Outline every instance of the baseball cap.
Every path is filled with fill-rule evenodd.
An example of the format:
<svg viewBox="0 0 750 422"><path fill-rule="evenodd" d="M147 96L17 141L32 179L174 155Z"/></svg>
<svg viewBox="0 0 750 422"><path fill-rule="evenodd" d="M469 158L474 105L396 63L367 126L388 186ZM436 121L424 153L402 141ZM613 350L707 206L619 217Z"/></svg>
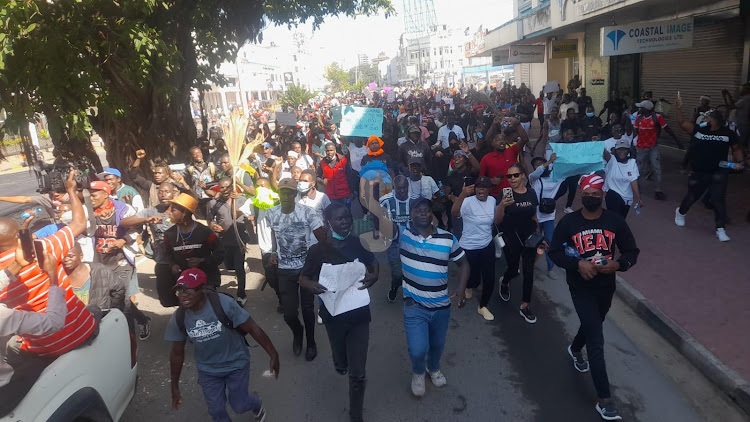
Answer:
<svg viewBox="0 0 750 422"><path fill-rule="evenodd" d="M290 178L284 178L279 181L278 186L278 190L285 189L290 189L295 191L296 193L297 189L297 183L294 179Z"/></svg>
<svg viewBox="0 0 750 422"><path fill-rule="evenodd" d="M588 188L592 188L602 190L604 185L604 179L600 176L594 173L588 175L582 176L579 182L580 184L580 190L582 191Z"/></svg>
<svg viewBox="0 0 750 422"><path fill-rule="evenodd" d="M186 270L182 272L177 280L173 290L181 287L194 289L204 285L207 283L207 278L205 272L197 268L192 268Z"/></svg>
<svg viewBox="0 0 750 422"><path fill-rule="evenodd" d="M431 202L430 199L421 196L410 200L410 204L408 208L413 209L420 205L427 202L428 206L431 206Z"/></svg>
<svg viewBox="0 0 750 422"><path fill-rule="evenodd" d="M410 157L408 161L408 165L417 164L424 165L423 162L423 158L419 157Z"/></svg>
<svg viewBox="0 0 750 422"><path fill-rule="evenodd" d="M454 151L454 157L459 156L463 156L468 158L468 154L463 151L459 149L459 150Z"/></svg>
<svg viewBox="0 0 750 422"><path fill-rule="evenodd" d="M103 172L98 175L103 178L104 176L109 175L113 175L119 178L123 177L122 176L121 173L118 169L112 168L105 168Z"/></svg>
<svg viewBox="0 0 750 422"><path fill-rule="evenodd" d="M623 139L619 139L621 140L617 140L614 147L615 149L619 149L623 148L628 149L630 148L630 144L627 140Z"/></svg>
<svg viewBox="0 0 750 422"><path fill-rule="evenodd" d="M414 125L411 125L408 129L408 133L416 132L421 134L421 130L418 126Z"/></svg>
<svg viewBox="0 0 750 422"><path fill-rule="evenodd" d="M492 182L490 178L485 176L484 176L477 178L477 179L474 184L476 185L474 186L492 187Z"/></svg>
<svg viewBox="0 0 750 422"><path fill-rule="evenodd" d="M90 185L90 190L97 190L106 192L109 195L111 195L111 190L109 184L103 181L92 181Z"/></svg>
<svg viewBox="0 0 750 422"><path fill-rule="evenodd" d="M637 107L642 108L649 110L653 110L654 106L654 105L651 101L647 100L644 100L644 101L637 103L636 104Z"/></svg>
<svg viewBox="0 0 750 422"><path fill-rule="evenodd" d="M705 100L703 99L710 101L711 101L711 97L708 95L701 95L699 98L699 100Z"/></svg>

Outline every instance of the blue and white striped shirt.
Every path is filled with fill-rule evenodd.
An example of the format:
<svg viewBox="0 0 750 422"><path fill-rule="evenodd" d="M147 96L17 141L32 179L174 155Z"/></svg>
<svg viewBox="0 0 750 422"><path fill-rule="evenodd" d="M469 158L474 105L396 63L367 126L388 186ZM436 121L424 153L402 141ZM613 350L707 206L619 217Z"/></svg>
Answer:
<svg viewBox="0 0 750 422"><path fill-rule="evenodd" d="M458 261L464 256L464 252L455 236L449 232L438 228L434 229L435 233L426 238L406 227L400 229L400 252L403 274L402 286L405 297L410 297L420 305L427 308L438 309L450 307L450 300L447 287L448 275L448 261Z"/></svg>

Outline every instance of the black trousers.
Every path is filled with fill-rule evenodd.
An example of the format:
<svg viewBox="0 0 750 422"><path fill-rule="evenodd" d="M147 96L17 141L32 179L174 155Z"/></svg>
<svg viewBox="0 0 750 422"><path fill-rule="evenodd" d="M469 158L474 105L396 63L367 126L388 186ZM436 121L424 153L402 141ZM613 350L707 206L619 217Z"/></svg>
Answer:
<svg viewBox="0 0 750 422"><path fill-rule="evenodd" d="M521 266L523 278L523 287L522 302L530 303L533 286L534 272L534 265L536 257L536 249L529 248L525 248L514 232L506 233L505 241L507 245L503 248L507 264L507 268L502 283L508 285L513 278L518 274L519 266Z"/></svg>
<svg viewBox="0 0 750 422"><path fill-rule="evenodd" d="M295 337L302 336L303 332L303 325L299 322L298 309L301 303L302 316L304 323L304 332L306 333L308 346L315 344L314 333L316 321L314 309L314 294L308 290L300 288L298 283L301 270L278 269L279 287L284 318L285 321L291 329Z"/></svg>
<svg viewBox="0 0 750 422"><path fill-rule="evenodd" d="M555 195L555 200L563 196L567 191L568 197L566 203L566 207L571 207L575 198L578 187L578 183L581 175L575 175L567 178L565 180L561 185L556 196Z"/></svg>
<svg viewBox="0 0 750 422"><path fill-rule="evenodd" d="M163 307L171 307L179 305L179 301L173 290L173 288L176 282L176 277L172 272L170 264L160 264L156 263L154 269L156 281L157 294L160 302Z"/></svg>
<svg viewBox="0 0 750 422"><path fill-rule="evenodd" d="M136 304L131 301L129 297L126 297L125 311L124 312L129 324L130 330L134 333L133 319L140 325L146 324L148 321L148 317L141 311L137 308ZM123 266L119 266L112 270L113 273L120 283L124 284L127 288L130 284L131 279L136 268L128 264Z"/></svg>
<svg viewBox="0 0 750 422"><path fill-rule="evenodd" d="M325 325L331 347L335 370L342 375L348 372L349 378L349 395L350 421L355 422L361 422L363 417L363 407L366 384L366 365L369 342L369 322L365 321L352 323L347 318L332 318Z"/></svg>
<svg viewBox="0 0 750 422"><path fill-rule="evenodd" d="M727 173L702 173L694 172L689 175L688 182L688 191L681 203L679 211L683 215L687 213L692 205L707 191L713 208L716 228L723 228L726 223L726 200L725 200L728 177Z"/></svg>
<svg viewBox="0 0 750 422"><path fill-rule="evenodd" d="M472 250L465 249L466 256L470 269L470 274L467 285L468 288L477 288L481 280L482 286L482 292L479 304L480 307L486 307L490 299L494 289L495 279L495 246L492 240L490 243L482 249Z"/></svg>
<svg viewBox="0 0 750 422"><path fill-rule="evenodd" d="M279 289L278 266L270 264L269 260L272 255L271 253L263 253L261 258L265 276L266 280L268 284L275 292L278 299L278 303L281 304L281 297Z"/></svg>
<svg viewBox="0 0 750 422"><path fill-rule="evenodd" d="M622 197L616 192L610 189L606 194L605 200L606 204L606 208L611 211L615 212L619 214L624 218L626 217L630 209L630 206L626 204Z"/></svg>
<svg viewBox="0 0 750 422"><path fill-rule="evenodd" d="M586 345L591 374L599 399L610 399L610 389L604 356L603 322L610 307L615 290L615 282L610 285L583 286L577 285L569 285L572 300L580 321L580 326L571 346L571 350L576 353L580 352Z"/></svg>

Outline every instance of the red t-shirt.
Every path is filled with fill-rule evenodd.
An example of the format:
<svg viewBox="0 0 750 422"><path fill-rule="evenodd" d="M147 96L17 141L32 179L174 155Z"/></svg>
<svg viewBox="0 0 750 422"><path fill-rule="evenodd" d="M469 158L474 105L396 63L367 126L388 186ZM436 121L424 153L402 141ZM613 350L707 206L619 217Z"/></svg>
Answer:
<svg viewBox="0 0 750 422"><path fill-rule="evenodd" d="M57 269L58 284L65 292L67 311L64 328L54 333L42 335L29 335L21 337L21 349L40 356L59 356L77 347L85 341L95 330L97 323L93 315L86 309L84 304L75 296L61 263L63 257L67 254L74 244L75 240L71 229L67 226L50 236L40 240L44 243L44 249L51 252L58 262ZM35 312L46 312L50 280L35 262L21 269L16 280L9 284L7 288L0 292L0 301L11 309ZM0 255L0 268L7 268L15 259L15 250L8 250Z"/></svg>
<svg viewBox="0 0 750 422"><path fill-rule="evenodd" d="M650 148L656 145L657 139L657 131L654 122L653 116L657 116L658 121L661 128L667 127L663 115L652 113L652 115L648 117L641 115L637 115L634 127L635 128L639 129L638 134L637 149L643 149Z"/></svg>
<svg viewBox="0 0 750 422"><path fill-rule="evenodd" d="M520 152L518 143L506 148L502 154L494 151L484 156L480 163L480 171L479 176L486 176L491 178L500 177L501 179L499 184L491 189L491 195L497 197L502 191L503 187L510 187L509 183L506 177L508 168L513 164L518 163L518 156Z"/></svg>
<svg viewBox="0 0 750 422"><path fill-rule="evenodd" d="M543 101L541 97L538 97L535 101L536 109L537 107L537 112L540 116L544 114L543 111L544 110Z"/></svg>

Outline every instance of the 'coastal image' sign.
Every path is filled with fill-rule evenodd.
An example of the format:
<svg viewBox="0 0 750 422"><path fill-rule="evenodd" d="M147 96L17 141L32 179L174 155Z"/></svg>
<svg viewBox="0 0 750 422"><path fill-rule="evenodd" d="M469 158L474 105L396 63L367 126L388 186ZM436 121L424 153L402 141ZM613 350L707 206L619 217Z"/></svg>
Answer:
<svg viewBox="0 0 750 422"><path fill-rule="evenodd" d="M688 48L693 46L694 21L692 17L667 21L644 22L625 25L602 27L601 32L601 56L611 56Z"/></svg>

